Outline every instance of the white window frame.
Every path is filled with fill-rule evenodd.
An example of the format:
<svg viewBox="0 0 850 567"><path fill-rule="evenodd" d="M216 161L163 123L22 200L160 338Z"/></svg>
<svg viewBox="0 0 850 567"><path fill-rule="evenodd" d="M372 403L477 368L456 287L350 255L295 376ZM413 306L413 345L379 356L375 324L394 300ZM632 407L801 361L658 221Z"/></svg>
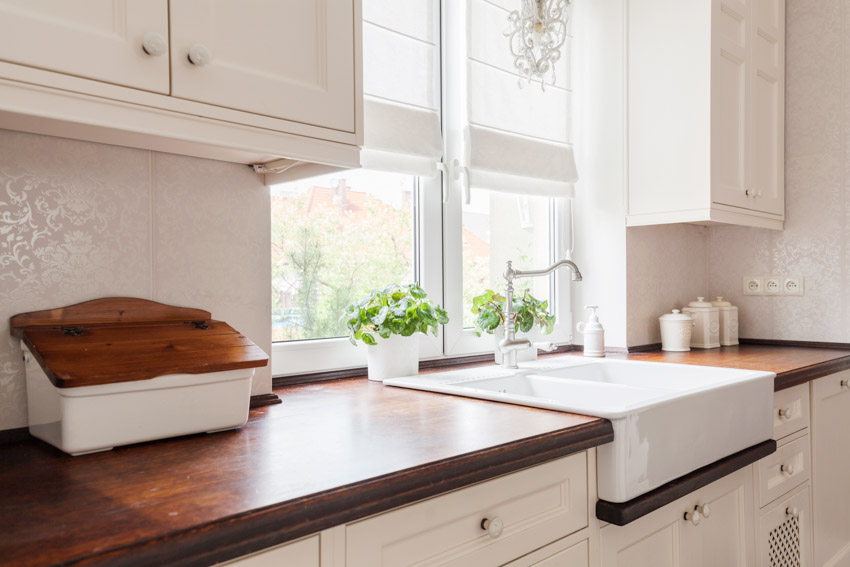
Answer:
<svg viewBox="0 0 850 567"><path fill-rule="evenodd" d="M494 353L493 336L478 337L473 330L463 328L462 192L456 179L442 171L433 177L418 177L418 197L415 202L417 259L416 272L420 284L432 299L449 311L450 323L440 329L439 337L417 335L420 341L420 360L458 357L477 354ZM347 337L339 338L276 342L272 344L271 362L272 376L279 377L326 372L364 367L366 363L366 346L360 344L354 349ZM563 270L553 275L552 313L557 317L553 334L531 338L561 345L572 344L571 274ZM571 237L571 203L565 199L551 199L550 204L550 260L568 258L573 245ZM457 105L446 104L444 84L447 80L446 50L441 48L438 62L442 95L441 114L445 140L459 138L445 135L451 127ZM448 30L443 3L455 0L440 0L440 15L435 15L441 36L440 45L444 46ZM458 155L459 148L445 147L444 156Z"/></svg>

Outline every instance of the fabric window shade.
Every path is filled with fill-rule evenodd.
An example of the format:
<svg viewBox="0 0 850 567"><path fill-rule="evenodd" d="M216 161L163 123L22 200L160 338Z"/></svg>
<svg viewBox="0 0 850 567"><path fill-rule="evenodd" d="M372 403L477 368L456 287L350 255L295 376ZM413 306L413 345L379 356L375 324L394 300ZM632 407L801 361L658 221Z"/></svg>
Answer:
<svg viewBox="0 0 850 567"><path fill-rule="evenodd" d="M555 85L547 82L543 91L537 81L520 87L508 41L503 32L508 28L508 13L519 6L519 2L504 0L466 0L466 40L462 50L465 60L465 122L463 130L464 163L470 187L513 193L557 197L574 197L573 185L578 179L572 145L570 112L572 95L569 72L571 38L569 32L555 71Z"/></svg>
<svg viewBox="0 0 850 567"><path fill-rule="evenodd" d="M364 143L361 155L361 165L366 168L422 175L435 175L443 152L439 107L439 39L437 0L363 0L363 29Z"/></svg>

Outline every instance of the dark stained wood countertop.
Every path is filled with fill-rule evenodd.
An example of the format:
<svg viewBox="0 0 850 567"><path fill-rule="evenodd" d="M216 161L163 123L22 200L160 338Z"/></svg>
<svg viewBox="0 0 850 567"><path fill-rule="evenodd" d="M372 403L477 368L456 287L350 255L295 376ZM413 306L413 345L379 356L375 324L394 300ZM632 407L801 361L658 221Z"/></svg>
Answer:
<svg viewBox="0 0 850 567"><path fill-rule="evenodd" d="M602 419L388 387L359 378L276 389L284 403L252 410L248 424L240 430L143 444L72 458L35 439L0 446L0 565L206 565L238 556L421 499L608 442L613 438L611 423ZM850 350L777 346L745 345L685 353L653 352L610 356L619 358L776 371L778 390L850 367Z"/></svg>
<svg viewBox="0 0 850 567"><path fill-rule="evenodd" d="M657 351L614 356L635 360L711 366L769 371L778 374L775 383L775 391L786 389L826 375L850 368L850 349L752 344L710 349L696 349L682 353Z"/></svg>
<svg viewBox="0 0 850 567"><path fill-rule="evenodd" d="M252 410L248 424L240 430L130 446L73 458L35 439L0 446L0 565L206 565L245 554L414 501L612 441L612 424L603 419L388 387L361 378L277 389L284 403Z"/></svg>

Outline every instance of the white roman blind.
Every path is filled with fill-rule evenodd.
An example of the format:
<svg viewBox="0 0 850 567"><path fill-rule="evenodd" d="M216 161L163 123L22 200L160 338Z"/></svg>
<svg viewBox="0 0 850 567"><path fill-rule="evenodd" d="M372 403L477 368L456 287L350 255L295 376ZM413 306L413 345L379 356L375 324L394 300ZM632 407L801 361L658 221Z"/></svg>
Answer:
<svg viewBox="0 0 850 567"><path fill-rule="evenodd" d="M422 175L435 175L443 152L439 107L439 0L363 0L363 73L364 95L364 146L361 155L362 167Z"/></svg>
<svg viewBox="0 0 850 567"><path fill-rule="evenodd" d="M554 86L549 79L543 91L538 82L527 83L521 89L506 35L509 11L520 8L520 0L466 0L466 40L460 48L452 51L452 56L463 57L465 68L465 108L462 135L462 160L471 187L512 193L556 197L574 197L573 185L578 179L572 145L570 63L571 36L569 32L556 68Z"/></svg>

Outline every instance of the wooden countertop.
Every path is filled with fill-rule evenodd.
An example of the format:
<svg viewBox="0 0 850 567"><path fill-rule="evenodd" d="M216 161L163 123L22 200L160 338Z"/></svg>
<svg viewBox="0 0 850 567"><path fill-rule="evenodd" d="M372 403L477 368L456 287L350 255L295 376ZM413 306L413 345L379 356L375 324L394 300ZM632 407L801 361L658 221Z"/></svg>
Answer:
<svg viewBox="0 0 850 567"><path fill-rule="evenodd" d="M776 373L775 391L786 389L826 375L850 368L850 349L767 345L755 344L742 344L742 345L712 349L697 349L681 353L657 351L614 356L634 360L711 366L768 371Z"/></svg>
<svg viewBox="0 0 850 567"><path fill-rule="evenodd" d="M248 424L240 430L137 445L73 458L36 439L0 446L0 564L28 565L209 565L420 499L612 441L612 424L602 419L381 386L361 378L280 389L283 404L252 410Z"/></svg>
<svg viewBox="0 0 850 567"><path fill-rule="evenodd" d="M608 420L388 387L359 378L279 389L283 404L252 410L248 424L237 431L148 443L80 457L69 457L37 439L0 446L0 565L205 565L245 554L420 499L608 442L614 437ZM649 352L611 357L776 371L778 390L850 367L850 350L750 345L684 353Z"/></svg>

